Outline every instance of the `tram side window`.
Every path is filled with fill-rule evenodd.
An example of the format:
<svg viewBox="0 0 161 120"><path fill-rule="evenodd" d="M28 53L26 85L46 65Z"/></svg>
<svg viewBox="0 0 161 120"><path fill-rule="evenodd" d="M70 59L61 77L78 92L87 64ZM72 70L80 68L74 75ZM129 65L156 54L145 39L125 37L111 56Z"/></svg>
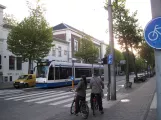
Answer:
<svg viewBox="0 0 161 120"><path fill-rule="evenodd" d="M72 76L72 68L60 67L56 67L55 70L55 78L56 80L63 79L69 79L70 76Z"/></svg>
<svg viewBox="0 0 161 120"><path fill-rule="evenodd" d="M89 68L76 68L75 71L75 76L76 78L80 78L82 75L86 75L86 77L91 77L92 76L91 71L91 69Z"/></svg>
<svg viewBox="0 0 161 120"><path fill-rule="evenodd" d="M51 66L49 69L48 81L49 80L54 80L54 67Z"/></svg>

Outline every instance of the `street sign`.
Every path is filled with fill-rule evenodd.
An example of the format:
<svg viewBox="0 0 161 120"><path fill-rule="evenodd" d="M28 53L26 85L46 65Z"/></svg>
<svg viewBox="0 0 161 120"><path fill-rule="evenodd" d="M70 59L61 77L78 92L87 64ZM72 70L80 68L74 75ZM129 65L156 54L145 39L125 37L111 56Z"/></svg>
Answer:
<svg viewBox="0 0 161 120"><path fill-rule="evenodd" d="M108 64L112 64L113 62L113 57L111 53L110 55L109 53L108 57L107 61L108 59Z"/></svg>
<svg viewBox="0 0 161 120"><path fill-rule="evenodd" d="M161 17L157 17L157 18L151 20L147 25L144 30L144 37L148 45L152 47L152 48L161 49Z"/></svg>

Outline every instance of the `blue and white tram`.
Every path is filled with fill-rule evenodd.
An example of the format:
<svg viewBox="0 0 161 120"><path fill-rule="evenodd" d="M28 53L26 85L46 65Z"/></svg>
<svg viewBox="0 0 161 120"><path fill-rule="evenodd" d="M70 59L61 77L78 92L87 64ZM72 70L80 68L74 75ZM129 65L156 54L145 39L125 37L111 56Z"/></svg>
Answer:
<svg viewBox="0 0 161 120"><path fill-rule="evenodd" d="M41 62L37 63L36 72L36 87L45 88L54 87L58 87L70 85L72 84L71 75L72 77L72 63L62 62L57 62L53 61L51 62ZM75 63L74 64L74 69L73 67L74 72L74 76L75 80L74 79L74 84L77 84L79 81L82 75L86 75L88 81L89 80L90 80L92 76L92 66L91 64ZM96 65L94 64L93 66L95 74L96 73L97 73L101 75L103 74L103 65Z"/></svg>

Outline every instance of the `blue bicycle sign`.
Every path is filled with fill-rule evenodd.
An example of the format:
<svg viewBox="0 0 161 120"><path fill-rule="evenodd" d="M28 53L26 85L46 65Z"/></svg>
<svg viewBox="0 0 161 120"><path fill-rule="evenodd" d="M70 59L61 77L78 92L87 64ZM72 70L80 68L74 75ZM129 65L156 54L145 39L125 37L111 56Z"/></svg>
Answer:
<svg viewBox="0 0 161 120"><path fill-rule="evenodd" d="M154 31L152 31L148 34L149 40L154 41L158 39L158 34L161 35L161 32L157 31L160 29L161 29L161 26L160 28L157 24L154 29Z"/></svg>
<svg viewBox="0 0 161 120"><path fill-rule="evenodd" d="M159 18L156 18L150 21L147 25L144 30L144 37L148 45L156 49L161 49L161 17L157 17Z"/></svg>

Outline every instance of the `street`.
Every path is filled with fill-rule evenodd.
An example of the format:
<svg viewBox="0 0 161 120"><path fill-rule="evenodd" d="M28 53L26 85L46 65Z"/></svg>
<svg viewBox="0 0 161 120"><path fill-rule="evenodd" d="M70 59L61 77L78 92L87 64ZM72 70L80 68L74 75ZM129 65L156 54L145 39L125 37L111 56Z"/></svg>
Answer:
<svg viewBox="0 0 161 120"><path fill-rule="evenodd" d="M70 116L70 108L72 101L74 97L74 93L69 91L69 88L72 88L68 86L68 87L57 88L53 89L10 89L0 90L0 105L2 109L1 108L0 115L0 120L46 120L65 119L66 117L71 118L76 116ZM124 82L123 78L125 78L125 76L120 76L122 77L117 77L117 91L119 91L119 89L123 87ZM90 89L87 89L86 99L88 102L89 108L90 106L89 102L90 98ZM105 96L103 100L103 104L106 104L107 100L106 101L107 89L106 84L105 87L104 92ZM133 82L133 78L132 75L130 81ZM89 118L92 117L91 113L89 117Z"/></svg>

